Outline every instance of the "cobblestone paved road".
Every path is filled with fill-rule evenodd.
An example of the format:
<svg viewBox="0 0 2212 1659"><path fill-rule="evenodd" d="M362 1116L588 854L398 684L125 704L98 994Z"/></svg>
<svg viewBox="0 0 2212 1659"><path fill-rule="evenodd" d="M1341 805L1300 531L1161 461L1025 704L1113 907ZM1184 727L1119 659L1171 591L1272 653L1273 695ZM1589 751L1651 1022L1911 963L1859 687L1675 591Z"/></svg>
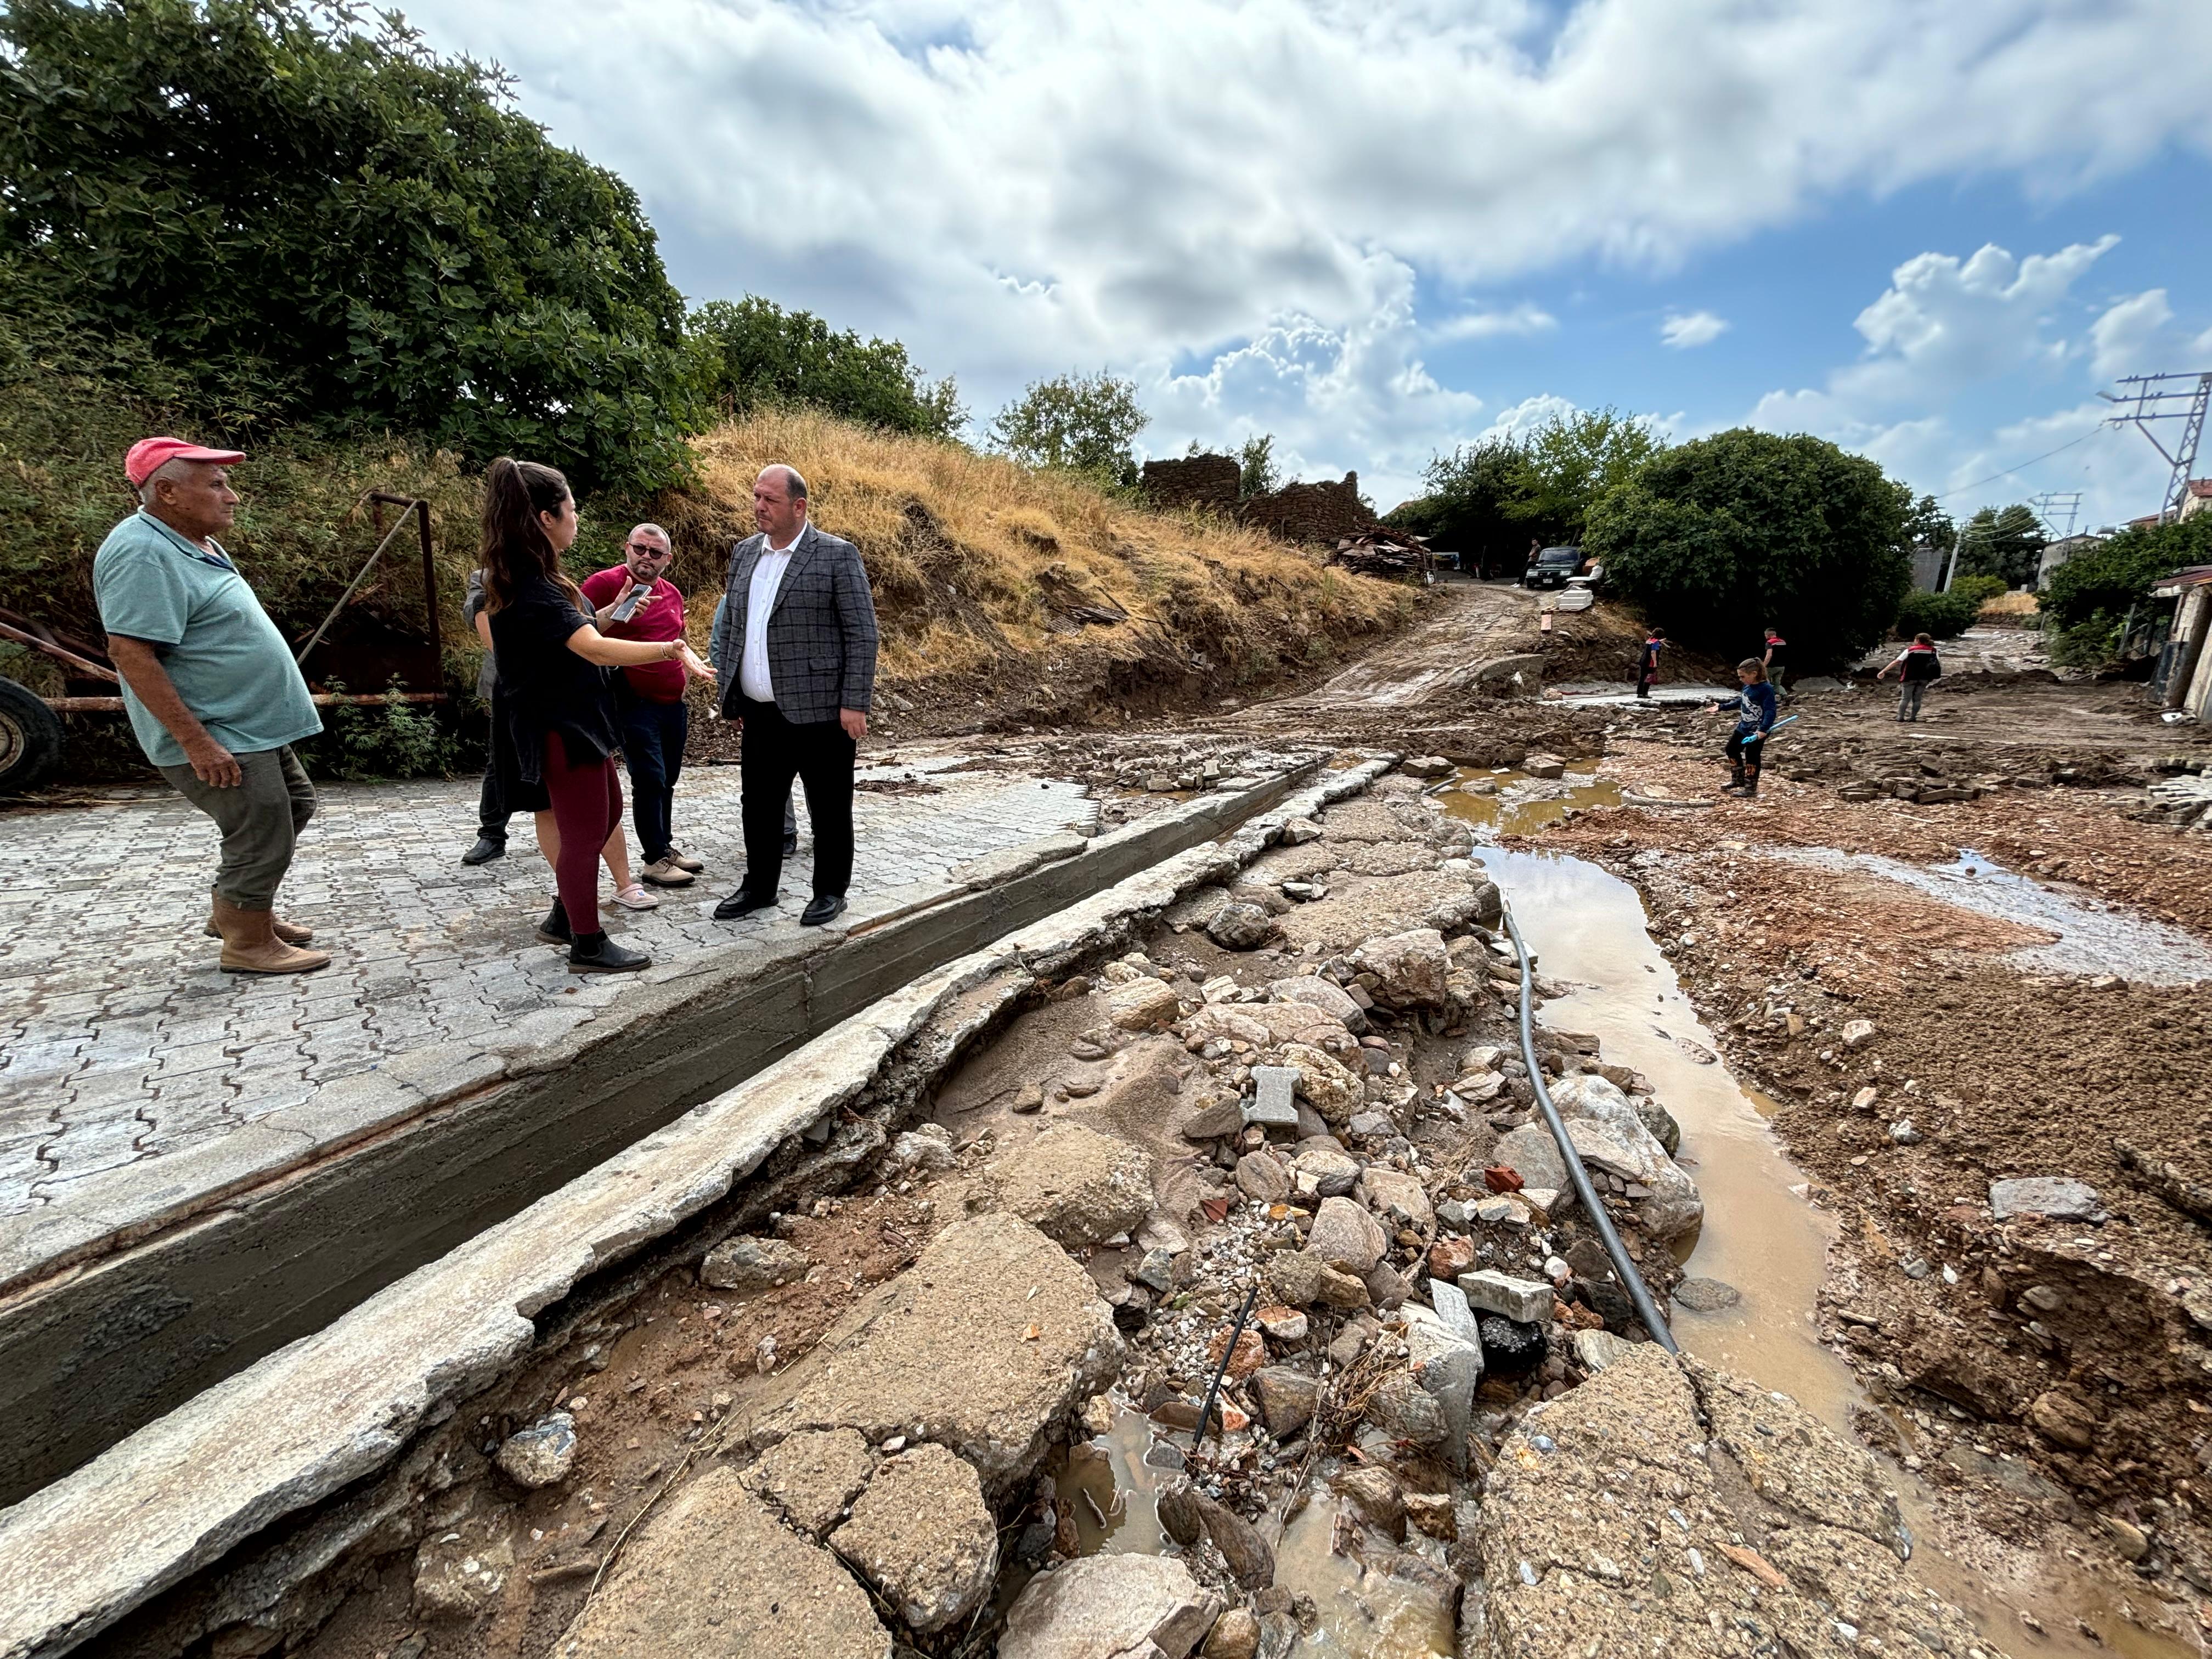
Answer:
<svg viewBox="0 0 2212 1659"><path fill-rule="evenodd" d="M279 901L336 958L326 970L286 979L221 974L216 941L203 935L217 836L207 818L161 789L110 805L18 811L0 818L0 1216L70 1200L73 1182L218 1136L391 1056L428 1043L482 1038L552 1009L583 1014L621 996L623 980L568 975L562 952L536 942L532 932L550 899L551 876L520 818L507 857L476 870L458 862L474 836L476 781L328 787ZM1063 830L1095 830L1098 811L1077 785L1004 774L942 771L958 757L910 755L873 777L926 776L941 793L859 795L852 921L894 889L939 879L964 861ZM635 914L605 906L611 929L666 963L744 948L767 927L789 926L805 901L811 845L803 818L799 855L786 870L781 918L715 923L710 910L743 870L737 768L708 766L687 774L678 789L678 840L708 866L694 887L665 892L659 910Z"/></svg>

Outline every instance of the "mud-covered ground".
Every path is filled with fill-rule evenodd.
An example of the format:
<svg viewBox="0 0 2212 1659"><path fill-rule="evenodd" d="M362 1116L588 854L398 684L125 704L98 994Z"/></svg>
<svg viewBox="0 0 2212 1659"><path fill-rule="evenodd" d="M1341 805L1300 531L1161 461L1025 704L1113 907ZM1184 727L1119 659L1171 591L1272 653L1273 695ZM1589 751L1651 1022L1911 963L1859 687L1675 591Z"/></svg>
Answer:
<svg viewBox="0 0 2212 1659"><path fill-rule="evenodd" d="M1943 694L1921 726L1899 726L1880 693L1805 695L1755 803L1717 793L1717 727L1702 716L1638 711L1625 716L1600 769L1631 797L1662 796L1709 805L1592 810L1545 834L1543 845L1597 858L1637 884L1680 975L1741 1074L1779 1103L1774 1126L1842 1225L1819 1313L1823 1337L1847 1350L1875 1402L1859 1426L1940 1490L1949 1522L2087 1560L2126 1599L2163 1608L2172 1625L2212 1634L2212 836L2142 818L2145 785L2212 759L2204 738L2148 720L2137 689L2027 681ZM2094 1188L2104 1214L2094 1220L1994 1219L1990 1184L2024 1176L2069 1177ZM1893 780L1924 781L1929 802L1869 793Z"/></svg>

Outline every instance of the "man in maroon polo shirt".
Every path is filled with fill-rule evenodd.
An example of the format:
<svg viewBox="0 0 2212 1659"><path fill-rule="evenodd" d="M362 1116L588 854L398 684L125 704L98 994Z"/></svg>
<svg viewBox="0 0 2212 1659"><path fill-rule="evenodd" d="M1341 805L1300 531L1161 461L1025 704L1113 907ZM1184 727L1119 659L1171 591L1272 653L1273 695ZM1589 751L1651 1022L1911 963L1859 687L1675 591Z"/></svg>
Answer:
<svg viewBox="0 0 2212 1659"><path fill-rule="evenodd" d="M634 817L647 866L639 872L643 882L663 887L687 886L704 866L676 847L672 839L672 794L680 771L689 723L684 693L691 674L713 679L714 670L687 647L677 659L621 669L614 686L623 757L630 780ZM595 573L580 585L601 633L617 639L663 641L684 638L684 597L665 575L674 559L672 538L658 524L635 526L625 540L623 562Z"/></svg>

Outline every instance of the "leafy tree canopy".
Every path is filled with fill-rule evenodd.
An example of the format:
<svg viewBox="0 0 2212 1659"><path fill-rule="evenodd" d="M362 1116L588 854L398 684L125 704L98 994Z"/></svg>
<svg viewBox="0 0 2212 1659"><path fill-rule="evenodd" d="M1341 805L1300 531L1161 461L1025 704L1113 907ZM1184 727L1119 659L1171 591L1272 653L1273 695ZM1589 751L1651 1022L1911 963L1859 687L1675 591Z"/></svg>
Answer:
<svg viewBox="0 0 2212 1659"><path fill-rule="evenodd" d="M1956 521L1939 507L1936 498L1924 494L1907 514L1905 532L1905 543L1908 548L1936 547L1949 552L1957 535Z"/></svg>
<svg viewBox="0 0 2212 1659"><path fill-rule="evenodd" d="M1623 483L1664 447L1649 422L1609 407L1554 415L1526 434L1494 434L1431 459L1424 476L1427 494L1394 510L1387 522L1435 538L1440 547L1487 571L1516 568L1530 540L1570 544L1580 541L1589 509L1606 491Z"/></svg>
<svg viewBox="0 0 2212 1659"><path fill-rule="evenodd" d="M1136 385L1101 370L1094 375L1067 374L1031 384L1021 398L1003 408L988 429L990 444L1027 465L1070 468L1122 484L1133 484L1138 475L1131 442L1149 421L1138 401Z"/></svg>
<svg viewBox="0 0 2212 1659"><path fill-rule="evenodd" d="M166 373L141 395L188 392L179 414L242 441L265 424L312 419L328 429L412 431L477 459L510 450L564 465L583 486L651 487L681 475L692 394L683 343L683 310L635 195L617 177L550 143L538 125L507 107L505 79L471 61L438 59L396 15L284 0L13 0L0 10L0 312L143 344Z"/></svg>
<svg viewBox="0 0 2212 1659"><path fill-rule="evenodd" d="M693 310L688 323L701 391L709 403L734 416L769 403L811 404L842 418L895 431L943 438L953 438L968 421L951 377L930 383L910 361L902 343L833 330L828 323L804 310L787 312L765 298L749 296L738 301L712 301Z"/></svg>
<svg viewBox="0 0 2212 1659"><path fill-rule="evenodd" d="M2048 542L2040 521L2032 508L2021 503L1998 509L1983 507L1968 519L1959 547L1958 570L1962 573L2000 576L2009 588L2033 585L2036 579L2041 552Z"/></svg>
<svg viewBox="0 0 2212 1659"><path fill-rule="evenodd" d="M1911 497L1873 462L1808 435L1781 436L1741 428L1662 451L1590 508L1583 548L1600 557L1623 592L1684 642L1725 653L1748 652L1765 622L1777 623L1806 663L1832 664L1853 659L1887 634L1910 583L1910 561L1903 543Z"/></svg>
<svg viewBox="0 0 2212 1659"><path fill-rule="evenodd" d="M1239 495L1244 500L1271 494L1278 488L1280 475L1273 454L1273 434L1248 437L1240 448L1238 456L1240 470Z"/></svg>
<svg viewBox="0 0 2212 1659"><path fill-rule="evenodd" d="M2053 572L2039 604L2044 616L2063 629L2081 624L2101 614L2117 624L2131 607L2143 602L2153 582L2189 565L2212 563L2212 514L2200 514L2187 520L2124 531L2075 555Z"/></svg>

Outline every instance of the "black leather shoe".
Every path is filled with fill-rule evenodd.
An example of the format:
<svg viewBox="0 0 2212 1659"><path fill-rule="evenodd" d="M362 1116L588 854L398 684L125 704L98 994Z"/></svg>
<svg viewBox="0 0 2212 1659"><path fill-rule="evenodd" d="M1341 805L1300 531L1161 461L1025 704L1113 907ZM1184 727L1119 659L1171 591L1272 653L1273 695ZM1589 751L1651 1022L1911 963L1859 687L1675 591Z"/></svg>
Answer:
<svg viewBox="0 0 2212 1659"><path fill-rule="evenodd" d="M814 897L804 909L799 919L802 926L821 926L831 921L846 908L847 901L842 895L823 895Z"/></svg>
<svg viewBox="0 0 2212 1659"><path fill-rule="evenodd" d="M571 974L629 972L640 970L651 965L651 956L616 944L603 932L575 937L570 945L568 966Z"/></svg>
<svg viewBox="0 0 2212 1659"><path fill-rule="evenodd" d="M787 858L795 854L798 845L798 838L795 833L785 836L782 842L781 850L784 856Z"/></svg>
<svg viewBox="0 0 2212 1659"><path fill-rule="evenodd" d="M757 896L749 889L742 887L719 902L714 912L714 920L732 920L775 905L777 896Z"/></svg>
<svg viewBox="0 0 2212 1659"><path fill-rule="evenodd" d="M535 936L542 942L551 945L567 945L572 943L573 933L562 902L556 897L545 918L538 927Z"/></svg>
<svg viewBox="0 0 2212 1659"><path fill-rule="evenodd" d="M504 856L507 849L504 841L480 836L470 850L462 856L461 861L465 866L475 866L485 864Z"/></svg>

